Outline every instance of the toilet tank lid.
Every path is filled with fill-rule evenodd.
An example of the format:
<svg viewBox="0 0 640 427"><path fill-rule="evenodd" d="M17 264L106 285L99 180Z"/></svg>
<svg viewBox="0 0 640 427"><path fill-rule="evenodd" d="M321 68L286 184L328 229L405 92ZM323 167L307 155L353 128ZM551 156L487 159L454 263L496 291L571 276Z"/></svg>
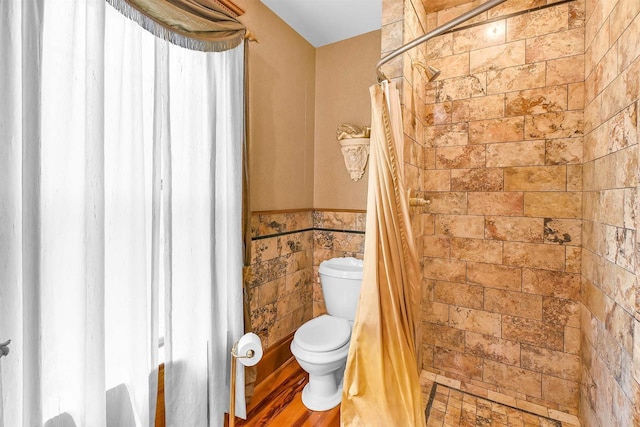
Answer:
<svg viewBox="0 0 640 427"><path fill-rule="evenodd" d="M321 262L319 269L319 273L334 277L353 279L362 279L363 267L363 261L352 257L341 257L339 258L334 258Z"/></svg>
<svg viewBox="0 0 640 427"><path fill-rule="evenodd" d="M321 315L303 324L294 334L294 340L298 346L305 350L313 352L326 352L331 351L343 346L349 341L351 334L351 327L348 321L344 319L327 315Z"/></svg>

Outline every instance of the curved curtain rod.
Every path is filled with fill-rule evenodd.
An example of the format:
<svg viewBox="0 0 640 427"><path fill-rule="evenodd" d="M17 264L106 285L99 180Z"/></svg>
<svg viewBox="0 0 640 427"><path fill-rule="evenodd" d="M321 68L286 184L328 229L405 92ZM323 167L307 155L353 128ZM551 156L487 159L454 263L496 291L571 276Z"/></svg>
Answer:
<svg viewBox="0 0 640 427"><path fill-rule="evenodd" d="M380 68L392 59L409 50L427 41L432 38L442 34L454 27L474 17L481 13L498 5L506 1L507 0L490 0L481 5L459 16L414 40L403 45L381 59L376 66L376 71L379 81L388 80L386 76L381 72Z"/></svg>

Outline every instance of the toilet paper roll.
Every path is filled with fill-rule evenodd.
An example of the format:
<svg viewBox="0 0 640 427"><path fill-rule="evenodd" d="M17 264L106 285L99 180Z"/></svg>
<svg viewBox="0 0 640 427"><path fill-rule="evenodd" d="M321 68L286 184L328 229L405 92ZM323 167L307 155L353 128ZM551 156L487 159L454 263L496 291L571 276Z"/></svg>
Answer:
<svg viewBox="0 0 640 427"><path fill-rule="evenodd" d="M243 366L252 366L258 363L261 359L263 355L263 351L260 338L254 333L247 333L241 337L237 344L237 349L236 351L237 359ZM251 351L253 351L253 355L251 357L247 357Z"/></svg>

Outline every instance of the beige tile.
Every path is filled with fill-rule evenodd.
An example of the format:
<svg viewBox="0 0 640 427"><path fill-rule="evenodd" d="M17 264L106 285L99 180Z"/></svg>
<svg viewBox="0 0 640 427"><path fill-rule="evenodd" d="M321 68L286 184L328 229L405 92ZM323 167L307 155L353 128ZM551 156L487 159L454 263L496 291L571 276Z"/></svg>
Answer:
<svg viewBox="0 0 640 427"><path fill-rule="evenodd" d="M443 234L456 237L477 238L484 238L484 217L476 215L436 215L435 220L435 229L437 234Z"/></svg>
<svg viewBox="0 0 640 427"><path fill-rule="evenodd" d="M252 254L252 258L251 263L254 264L270 260L279 256L278 252L277 237L271 237L269 238L261 239L252 241L252 248L251 252Z"/></svg>
<svg viewBox="0 0 640 427"><path fill-rule="evenodd" d="M608 137L605 143L607 152L614 152L625 148L638 142L638 117L636 103L634 103L614 116L608 121L607 126Z"/></svg>
<svg viewBox="0 0 640 427"><path fill-rule="evenodd" d="M546 0L511 0L491 8L488 12L488 17L493 18L508 15L548 4Z"/></svg>
<svg viewBox="0 0 640 427"><path fill-rule="evenodd" d="M425 128L425 141L428 146L438 147L453 146L460 146L467 145L469 139L468 132L469 134L468 123L455 123L457 124L438 125Z"/></svg>
<svg viewBox="0 0 640 427"><path fill-rule="evenodd" d="M485 72L491 70L497 70L526 64L525 63L525 41L521 40L515 42L507 43L481 49L473 50L470 53L470 73L476 73Z"/></svg>
<svg viewBox="0 0 640 427"><path fill-rule="evenodd" d="M567 86L552 86L550 87L540 88L509 93L506 94L506 116L518 116L544 113L558 111L563 111L567 109Z"/></svg>
<svg viewBox="0 0 640 427"><path fill-rule="evenodd" d="M582 198L582 194L578 192L526 192L524 195L524 215L534 217L563 218L580 218L581 214Z"/></svg>
<svg viewBox="0 0 640 427"><path fill-rule="evenodd" d="M449 33L433 38L426 42L426 52L425 54L427 59L431 59L440 57L453 55L453 34Z"/></svg>
<svg viewBox="0 0 640 427"><path fill-rule="evenodd" d="M488 360L484 361L483 379L486 383L497 385L512 390L518 391L524 393L529 396L541 397L541 374L527 370L514 366ZM517 381L513 380L517 377Z"/></svg>
<svg viewBox="0 0 640 427"><path fill-rule="evenodd" d="M333 249L337 251L353 252L364 253L364 235L360 234L349 233L335 232L333 240Z"/></svg>
<svg viewBox="0 0 640 427"><path fill-rule="evenodd" d="M570 30L556 32L528 39L526 42L526 61L530 63L577 55L584 53L584 28L575 28Z"/></svg>
<svg viewBox="0 0 640 427"><path fill-rule="evenodd" d="M501 318L500 314L468 308L450 306L449 313L449 325L453 327L469 331L496 337L500 337L501 333Z"/></svg>
<svg viewBox="0 0 640 427"><path fill-rule="evenodd" d="M456 169L479 168L485 166L485 147L481 145L465 145L467 146L447 147L438 147L436 150L436 169Z"/></svg>
<svg viewBox="0 0 640 427"><path fill-rule="evenodd" d="M457 306L478 309L482 309L482 304L484 292L483 287L459 283L437 281L434 288L434 301Z"/></svg>
<svg viewBox="0 0 640 427"><path fill-rule="evenodd" d="M575 380L573 381L562 379L547 375L542 375L542 398L559 404L568 407L577 407L579 399L579 383Z"/></svg>
<svg viewBox="0 0 640 427"><path fill-rule="evenodd" d="M497 216L487 216L485 220L485 233L488 239L528 242L533 243L543 243L543 238L544 224L542 218L507 217Z"/></svg>
<svg viewBox="0 0 640 427"><path fill-rule="evenodd" d="M475 75L471 75L452 78L444 80L439 80L435 82L436 86L436 102L443 102L486 95L486 79L484 74L477 74Z"/></svg>
<svg viewBox="0 0 640 427"><path fill-rule="evenodd" d="M512 365L519 366L520 362L520 344L514 341L510 341L495 337L466 331L465 337L465 351L472 355Z"/></svg>
<svg viewBox="0 0 640 427"><path fill-rule="evenodd" d="M484 297L484 309L491 312L523 317L538 320L542 320L542 296L526 293L509 291L498 289L486 289Z"/></svg>
<svg viewBox="0 0 640 427"><path fill-rule="evenodd" d="M468 193L468 213L476 215L494 215L515 216L523 214L524 206L524 194L521 192L485 192L481 193Z"/></svg>
<svg viewBox="0 0 640 427"><path fill-rule="evenodd" d="M449 258L450 256L450 249L451 243L449 237L440 235L429 235L421 237L424 245L424 256L428 257Z"/></svg>
<svg viewBox="0 0 640 427"><path fill-rule="evenodd" d="M617 343L629 354L633 354L633 328L634 320L632 316L628 313L618 304L614 304L611 310L607 314L605 325L607 329L614 336Z"/></svg>
<svg viewBox="0 0 640 427"><path fill-rule="evenodd" d="M581 272L582 251L580 247L572 247L568 246L566 249L566 265L565 270L572 273Z"/></svg>
<svg viewBox="0 0 640 427"><path fill-rule="evenodd" d="M448 310L449 312L449 305L440 303L437 302L427 301L422 304L422 310L421 314L423 322L428 322L430 323L444 325L448 323L449 317Z"/></svg>
<svg viewBox="0 0 640 427"><path fill-rule="evenodd" d="M560 351L563 349L563 327L550 324L536 320L504 315L502 318L502 338L521 342L548 349Z"/></svg>
<svg viewBox="0 0 640 427"><path fill-rule="evenodd" d="M451 191L450 179L451 181L451 171L447 169L443 170L423 170L422 173L424 185L424 188L430 191Z"/></svg>
<svg viewBox="0 0 640 427"><path fill-rule="evenodd" d="M488 287L520 291L522 284L522 271L520 268L501 265L497 264L477 263L468 263L467 276L468 283L482 285Z"/></svg>
<svg viewBox="0 0 640 427"><path fill-rule="evenodd" d="M452 104L449 100L448 102L444 102L432 104L427 105L425 111L426 115L425 120L425 125L442 125L446 124L451 123L451 116Z"/></svg>
<svg viewBox="0 0 640 427"><path fill-rule="evenodd" d="M541 165L545 164L545 141L541 140L535 141L505 142L486 145L486 167L492 167L520 166Z"/></svg>
<svg viewBox="0 0 640 427"><path fill-rule="evenodd" d="M567 272L532 269L524 268L522 276L522 290L529 293L541 295L549 297L562 298L577 301L580 295L581 283L581 278L580 274L566 273Z"/></svg>
<svg viewBox="0 0 640 427"><path fill-rule="evenodd" d="M496 263L501 263L502 259L502 243L500 242L481 239L456 238L452 238L451 251L451 258L466 261Z"/></svg>
<svg viewBox="0 0 640 427"><path fill-rule="evenodd" d="M549 139L545 141L545 163L548 165L573 164L580 164L582 161L583 139L579 137L577 138L571 138Z"/></svg>
<svg viewBox="0 0 640 427"><path fill-rule="evenodd" d="M432 202L426 207L428 213L457 214L464 214L467 210L467 195L463 192L425 192L425 198Z"/></svg>
<svg viewBox="0 0 640 427"><path fill-rule="evenodd" d="M572 354L579 355L581 346L580 333L580 328L565 327L564 332L565 339L563 352Z"/></svg>
<svg viewBox="0 0 640 427"><path fill-rule="evenodd" d="M522 367L537 372L568 380L578 380L580 373L580 357L576 355L530 345L523 344L521 348L521 353Z"/></svg>
<svg viewBox="0 0 640 427"><path fill-rule="evenodd" d="M469 144L481 144L501 142L518 141L523 140L524 128L524 117L512 117L504 118L474 121L469 123Z"/></svg>
<svg viewBox="0 0 640 427"><path fill-rule="evenodd" d="M463 352L464 350L465 342L464 338L466 333L462 330L442 325L428 324L424 324L422 328L423 335L422 336L423 342L428 344L447 349Z"/></svg>
<svg viewBox="0 0 640 427"><path fill-rule="evenodd" d="M424 263L424 278L456 282L464 282L466 275L466 264L461 261L453 259L425 258Z"/></svg>
<svg viewBox="0 0 640 427"><path fill-rule="evenodd" d="M572 83L584 82L584 55L581 54L573 56L547 61L546 82L547 86L556 85L562 85Z"/></svg>
<svg viewBox="0 0 640 427"><path fill-rule="evenodd" d="M530 38L568 29L568 5L564 4L559 6L544 9L520 15L507 19L507 41L511 41Z"/></svg>
<svg viewBox="0 0 640 427"><path fill-rule="evenodd" d="M441 70L441 73L438 79L447 79L469 75L469 52L463 52L463 53L447 56L428 59L428 65L435 67Z"/></svg>
<svg viewBox="0 0 640 427"><path fill-rule="evenodd" d="M404 26L404 22L400 20L401 21L392 22L381 27L381 33L381 52L390 52L399 47L404 43L402 37Z"/></svg>
<svg viewBox="0 0 640 427"><path fill-rule="evenodd" d="M573 246L580 246L582 243L582 221L579 219L560 219L544 218L544 243L561 244L570 244Z"/></svg>
<svg viewBox="0 0 640 427"><path fill-rule="evenodd" d="M503 170L500 168L479 168L474 169L457 169L451 170L451 191L466 191L495 192L503 190Z"/></svg>
<svg viewBox="0 0 640 427"><path fill-rule="evenodd" d="M553 270L564 270L565 264L565 251L564 247L558 246L532 243L510 242L504 242L504 254L503 263L506 265Z"/></svg>
<svg viewBox="0 0 640 427"><path fill-rule="evenodd" d="M525 116L525 132L524 130L525 139L560 138L579 137L583 135L584 124L582 111L568 111L564 112L553 112L530 116Z"/></svg>
<svg viewBox="0 0 640 427"><path fill-rule="evenodd" d="M584 97L584 82L568 84L568 110L575 110L584 109L585 104ZM585 133L586 131L586 116L585 119Z"/></svg>
<svg viewBox="0 0 640 427"><path fill-rule="evenodd" d="M537 62L494 70L487 71L487 94L492 94L522 90L545 87L545 73L546 67L544 62Z"/></svg>
<svg viewBox="0 0 640 427"><path fill-rule="evenodd" d="M463 353L439 348L434 349L434 367L435 367L444 371L460 375L467 378L480 379L482 378L482 359L478 357L464 354Z"/></svg>
<svg viewBox="0 0 640 427"><path fill-rule="evenodd" d="M503 20L480 25L453 33L453 50L456 53L503 44L505 40L506 22Z"/></svg>
<svg viewBox="0 0 640 427"><path fill-rule="evenodd" d="M504 185L505 191L561 191L566 189L566 166L532 166L530 167L510 167L505 169L504 174Z"/></svg>
<svg viewBox="0 0 640 427"><path fill-rule="evenodd" d="M459 122L467 122L470 120L482 120L502 117L504 114L504 94L492 95L453 101L452 106L452 112L451 119L454 123Z"/></svg>
<svg viewBox="0 0 640 427"><path fill-rule="evenodd" d="M624 31L620 37L618 45L618 58L619 62L618 67L618 72L625 69L640 56L640 47L637 42L638 34L640 34L640 14L638 14L628 27Z"/></svg>
<svg viewBox="0 0 640 427"><path fill-rule="evenodd" d="M550 418L557 420L563 423L563 426L567 425L572 426L579 426L580 422L578 417L574 415L565 413L554 409L549 409L548 413Z"/></svg>
<svg viewBox="0 0 640 427"><path fill-rule="evenodd" d="M382 25L384 25L403 20L403 3L392 0L383 0L383 4Z"/></svg>
<svg viewBox="0 0 640 427"><path fill-rule="evenodd" d="M531 413L536 414L543 416L548 416L548 409L540 405L525 401L526 400L517 399L517 407ZM528 427L530 426L525 426Z"/></svg>

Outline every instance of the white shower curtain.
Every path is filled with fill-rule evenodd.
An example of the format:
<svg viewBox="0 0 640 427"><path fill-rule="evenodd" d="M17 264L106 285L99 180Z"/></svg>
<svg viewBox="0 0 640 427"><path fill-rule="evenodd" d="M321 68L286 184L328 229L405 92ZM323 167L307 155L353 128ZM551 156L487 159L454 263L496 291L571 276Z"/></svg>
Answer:
<svg viewBox="0 0 640 427"><path fill-rule="evenodd" d="M192 52L155 39L100 0L1 0L0 5L0 247L0 341L12 338L11 353L0 360L0 426L153 426L156 395L158 340L162 318L166 335L166 410L168 426L220 426L228 403L229 348L243 334L241 284L242 248L240 227L243 47L221 53ZM164 312L158 313L159 289L165 289ZM243 415L243 387L238 387L238 414Z"/></svg>

